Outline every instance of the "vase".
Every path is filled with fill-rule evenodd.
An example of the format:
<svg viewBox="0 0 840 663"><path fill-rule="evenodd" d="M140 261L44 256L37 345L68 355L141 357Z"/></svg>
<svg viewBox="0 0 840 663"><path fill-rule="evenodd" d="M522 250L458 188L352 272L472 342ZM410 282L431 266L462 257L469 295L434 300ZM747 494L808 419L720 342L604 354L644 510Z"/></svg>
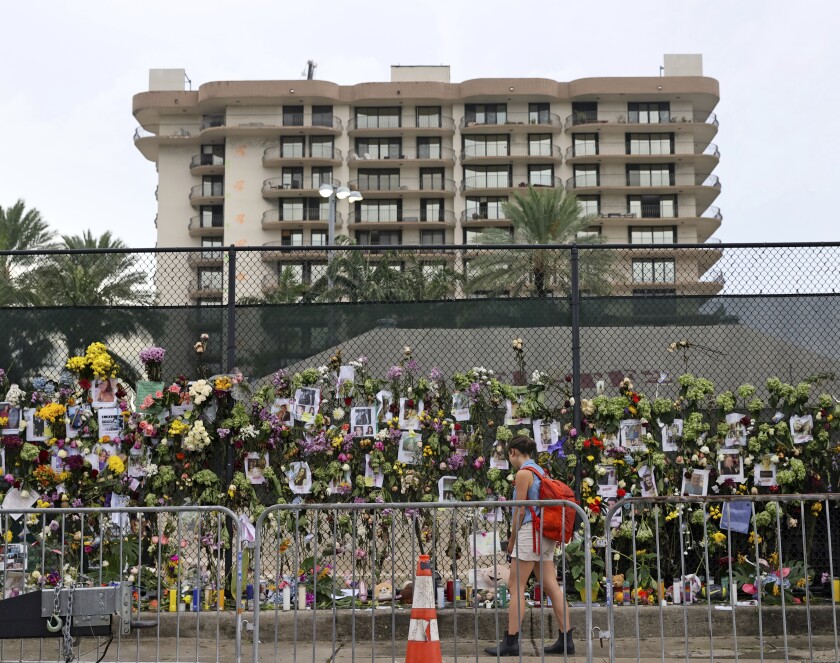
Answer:
<svg viewBox="0 0 840 663"><path fill-rule="evenodd" d="M599 585L593 585L588 592L586 588L584 588L579 590L581 601L585 603L588 601L590 602L594 602L597 600L599 592Z"/></svg>

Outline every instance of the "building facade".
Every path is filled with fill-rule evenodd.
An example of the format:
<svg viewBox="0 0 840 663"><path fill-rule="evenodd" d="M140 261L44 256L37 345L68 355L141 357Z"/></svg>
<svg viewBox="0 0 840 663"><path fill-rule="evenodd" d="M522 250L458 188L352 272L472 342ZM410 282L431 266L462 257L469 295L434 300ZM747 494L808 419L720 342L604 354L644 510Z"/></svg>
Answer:
<svg viewBox="0 0 840 663"><path fill-rule="evenodd" d="M448 67L391 67L391 81L344 86L320 80L211 82L186 92L184 70L151 70L149 91L134 95L133 112L139 123L134 144L158 168L157 246L209 248L192 262L196 277L185 286L184 297L200 303L220 303L225 279L218 249L223 246L327 245L328 203L317 191L324 182L362 192L361 203L338 202L337 232L370 246L425 244L470 245L488 227L511 228L501 205L526 187L562 187L576 195L583 210L592 216L590 231L609 243L670 245L707 242L723 220L713 203L721 191L714 172L720 155L713 141L719 124L713 111L719 100L718 81L702 75L702 56L666 55L661 77L586 78L566 83L545 79L479 79L451 84ZM708 251L634 251L617 286L618 292L713 294L723 282L712 269L720 254L711 247ZM265 252L260 273L246 273L238 290L255 297L272 290L279 270L291 265L302 282L314 281L325 270L326 258L284 264L281 253Z"/></svg>

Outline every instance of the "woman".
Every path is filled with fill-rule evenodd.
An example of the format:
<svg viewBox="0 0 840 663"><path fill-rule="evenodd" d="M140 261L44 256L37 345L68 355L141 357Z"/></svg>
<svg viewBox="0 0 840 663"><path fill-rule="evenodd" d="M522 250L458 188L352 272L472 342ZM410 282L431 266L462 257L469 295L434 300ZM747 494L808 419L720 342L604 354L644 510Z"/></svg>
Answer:
<svg viewBox="0 0 840 663"><path fill-rule="evenodd" d="M539 535L539 552L534 549L534 536L531 509L519 506L514 510L511 536L506 551L512 559L510 578L510 601L507 633L498 647L490 647L485 650L488 654L496 656L519 656L519 634L524 613L524 591L531 574L535 574L544 594L550 598L557 623L563 625L556 643L544 648L544 654L574 654L575 649L573 644L568 605L562 589L557 582L554 555L556 542ZM531 458L536 452L536 442L528 436L518 434L507 445L508 460L515 471L514 500L538 500L541 479L526 467L534 467L541 477L545 472Z"/></svg>

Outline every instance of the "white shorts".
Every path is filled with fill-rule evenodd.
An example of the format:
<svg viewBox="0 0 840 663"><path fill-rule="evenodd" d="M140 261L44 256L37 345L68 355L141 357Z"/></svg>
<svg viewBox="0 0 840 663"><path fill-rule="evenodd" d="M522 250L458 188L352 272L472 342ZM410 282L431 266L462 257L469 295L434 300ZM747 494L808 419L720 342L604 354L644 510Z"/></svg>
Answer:
<svg viewBox="0 0 840 663"><path fill-rule="evenodd" d="M511 557L524 561L553 560L556 545L555 541L541 536L539 555L534 549L534 540L533 523L529 521L521 526L517 535L517 542Z"/></svg>

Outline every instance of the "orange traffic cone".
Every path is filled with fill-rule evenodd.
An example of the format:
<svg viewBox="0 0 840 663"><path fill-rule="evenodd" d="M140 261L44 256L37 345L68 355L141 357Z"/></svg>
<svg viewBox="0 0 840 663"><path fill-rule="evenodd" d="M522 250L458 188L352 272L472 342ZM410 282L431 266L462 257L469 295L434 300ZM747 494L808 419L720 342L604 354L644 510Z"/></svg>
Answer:
<svg viewBox="0 0 840 663"><path fill-rule="evenodd" d="M414 590L405 663L442 663L442 658L434 599L434 587L430 559L428 555L420 555L414 585Z"/></svg>

